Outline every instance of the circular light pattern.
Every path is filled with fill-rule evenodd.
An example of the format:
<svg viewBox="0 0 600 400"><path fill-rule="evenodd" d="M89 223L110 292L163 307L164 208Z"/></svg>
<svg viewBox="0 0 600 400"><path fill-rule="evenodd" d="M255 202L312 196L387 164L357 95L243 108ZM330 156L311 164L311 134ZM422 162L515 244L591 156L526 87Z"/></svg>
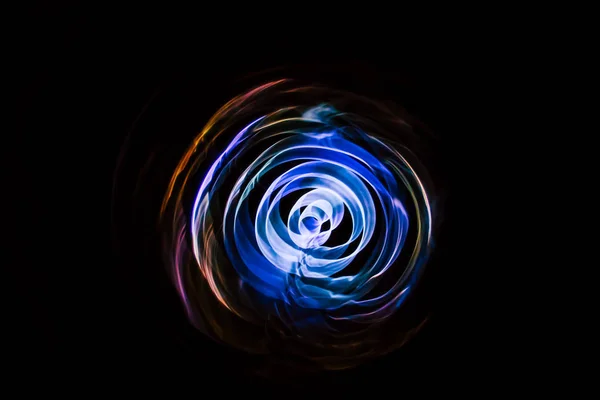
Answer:
<svg viewBox="0 0 600 400"><path fill-rule="evenodd" d="M165 249L173 279L191 320L201 331L220 341L254 353L275 355L278 359L323 368L343 368L358 364L363 359L381 354L404 343L422 321L403 323L400 310L414 291L432 248L432 187L426 170L409 145L418 139L407 121L381 104L350 94L319 87L297 87L292 81L282 80L268 83L231 100L214 115L183 156L171 180L161 211L161 219L166 225Z"/></svg>

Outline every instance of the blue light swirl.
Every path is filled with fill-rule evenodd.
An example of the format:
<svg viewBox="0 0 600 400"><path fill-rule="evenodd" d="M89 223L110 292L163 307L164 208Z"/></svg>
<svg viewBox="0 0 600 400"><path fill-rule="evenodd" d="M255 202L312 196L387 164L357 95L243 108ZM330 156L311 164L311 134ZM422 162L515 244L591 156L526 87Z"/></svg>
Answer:
<svg viewBox="0 0 600 400"><path fill-rule="evenodd" d="M173 277L191 319L200 329L223 341L254 352L267 352L269 341L244 339L229 326L238 326L224 315L257 327L257 336L265 325L302 344L303 348L319 348L320 357L305 355L316 360L333 356L346 360L333 363L350 365L366 354L375 354L388 350L373 347L373 329L394 316L415 289L432 248L433 213L430 196L431 187L426 172L414 154L374 121L339 109L343 104L337 101L281 105L273 109L256 105L278 84L262 87L237 98L217 113L187 153L177 170L164 203L173 203L172 216L173 237L169 249ZM184 194L192 185L194 174L201 174L191 209L185 212ZM210 153L217 138L228 138L221 153ZM192 280L194 268L201 273L199 281ZM233 132L236 121L247 121ZM211 296L195 301L200 292ZM216 132L211 142L207 142L210 132ZM399 131L409 126L401 121ZM198 150L203 142L206 151ZM193 262L186 261L188 252Z"/></svg>

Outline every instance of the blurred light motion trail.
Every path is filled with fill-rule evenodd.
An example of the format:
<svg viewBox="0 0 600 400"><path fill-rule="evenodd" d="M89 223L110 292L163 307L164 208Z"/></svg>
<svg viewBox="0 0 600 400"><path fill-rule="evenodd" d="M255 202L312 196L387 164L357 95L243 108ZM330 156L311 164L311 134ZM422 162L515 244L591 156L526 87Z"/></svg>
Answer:
<svg viewBox="0 0 600 400"><path fill-rule="evenodd" d="M296 86L290 79L267 83L229 101L209 121L180 160L163 200L160 219L165 231L164 248L171 276L193 325L216 340L256 354L275 354L286 361L296 359L314 368L336 369L350 367L402 345L422 324L423 320L404 324L397 317L416 288L434 244L434 188L426 168L409 146L416 138L409 122L386 106L359 96L318 86Z"/></svg>

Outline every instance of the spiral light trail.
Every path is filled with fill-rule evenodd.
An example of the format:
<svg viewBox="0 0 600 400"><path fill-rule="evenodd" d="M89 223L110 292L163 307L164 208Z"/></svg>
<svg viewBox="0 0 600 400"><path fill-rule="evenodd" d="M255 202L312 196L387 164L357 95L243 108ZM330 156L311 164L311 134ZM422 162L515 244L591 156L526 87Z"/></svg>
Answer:
<svg viewBox="0 0 600 400"><path fill-rule="evenodd" d="M432 186L420 161L403 141L405 135L414 135L409 124L391 111L367 99L318 87L297 87L287 79L263 85L232 100L216 113L190 147L174 173L162 206L161 221L168 223L165 251L173 279L192 322L204 332L220 341L257 353L273 352L294 354L326 368L339 368L357 364L360 359L382 353L404 342L409 332L398 332L392 343L376 344L377 333L402 307L415 288L432 248L433 209L430 201Z"/></svg>

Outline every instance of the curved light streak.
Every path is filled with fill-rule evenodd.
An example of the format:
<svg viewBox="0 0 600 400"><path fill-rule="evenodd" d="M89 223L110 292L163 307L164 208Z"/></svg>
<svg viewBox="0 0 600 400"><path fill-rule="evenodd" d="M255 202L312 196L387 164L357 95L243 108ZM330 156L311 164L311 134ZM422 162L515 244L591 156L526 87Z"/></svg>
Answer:
<svg viewBox="0 0 600 400"><path fill-rule="evenodd" d="M228 329L225 315L263 330L271 324L282 336L291 337L309 347L319 347L321 356L305 356L314 360L348 359L379 351L357 344L357 338L394 316L415 288L432 247L433 210L428 192L431 186L417 158L405 147L393 144L389 136L379 132L377 123L340 110L337 102L322 103L316 89L312 103L274 105L265 99L292 93L311 93L311 88L289 88L290 82L283 80L266 84L230 101L209 122L183 157L174 174L163 203L161 218L170 223L166 249L173 278L191 320L203 331L225 342L256 352L268 352L269 345L266 339L252 343ZM213 151L219 139L225 148L220 154ZM356 355L348 349L358 348Z"/></svg>

